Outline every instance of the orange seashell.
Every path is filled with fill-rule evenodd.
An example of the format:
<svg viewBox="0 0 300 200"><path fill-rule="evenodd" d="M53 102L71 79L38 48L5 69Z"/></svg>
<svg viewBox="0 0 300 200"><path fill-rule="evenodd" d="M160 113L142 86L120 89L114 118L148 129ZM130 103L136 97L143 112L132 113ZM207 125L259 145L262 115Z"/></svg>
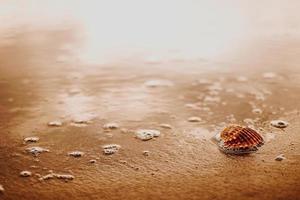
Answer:
<svg viewBox="0 0 300 200"><path fill-rule="evenodd" d="M248 127L244 127L239 125L228 125L220 134L220 140L218 144L219 148L224 152L230 154L246 154L256 152L260 146L264 145L264 140L260 134L256 131Z"/></svg>

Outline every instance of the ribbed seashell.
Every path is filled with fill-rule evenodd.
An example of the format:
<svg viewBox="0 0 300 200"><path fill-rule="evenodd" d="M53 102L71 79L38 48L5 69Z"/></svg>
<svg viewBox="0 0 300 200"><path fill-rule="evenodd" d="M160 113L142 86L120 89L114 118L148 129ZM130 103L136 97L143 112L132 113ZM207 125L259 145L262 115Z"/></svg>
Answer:
<svg viewBox="0 0 300 200"><path fill-rule="evenodd" d="M264 144L264 140L260 134L256 131L248 127L244 127L239 125L228 125L220 134L220 140L218 144L220 149L224 152L230 154L247 154L255 152L259 149L257 148L261 146Z"/></svg>

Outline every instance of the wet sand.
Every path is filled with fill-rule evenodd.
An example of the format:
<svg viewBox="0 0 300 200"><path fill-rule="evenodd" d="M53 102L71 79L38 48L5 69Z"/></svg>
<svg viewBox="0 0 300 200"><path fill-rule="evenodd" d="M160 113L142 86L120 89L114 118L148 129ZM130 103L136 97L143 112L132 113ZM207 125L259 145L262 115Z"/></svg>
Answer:
<svg viewBox="0 0 300 200"><path fill-rule="evenodd" d="M300 199L300 134L300 60L299 37L292 35L278 36L274 33L267 37L249 38L249 42L233 54L221 59L205 59L191 60L185 59L142 61L138 58L118 60L104 64L85 64L69 50L81 47L74 28L56 27L52 29L28 29L8 30L0 46L0 182L5 191L0 194L0 199L50 199L225 199ZM225 125L233 123L254 127L261 133L265 140L264 146L256 153L243 156L226 155L220 151L212 139ZM140 129L152 129L161 131L159 136L147 141L142 141L135 137L135 131ZM75 176L73 180L66 180L55 178L42 181L40 177L53 173ZM119 144L121 149L111 155L104 155L102 145ZM270 121L279 119L289 122L288 128L280 129L271 126ZM29 153L25 149L37 146L50 150L35 156ZM35 143L24 143L24 138L34 136L40 139ZM84 153L81 157L72 157L67 154L74 151L80 151ZM104 128L106 123L115 123L119 126L114 129ZM26 170L33 174L29 177L20 177L20 172ZM52 121L62 122L62 126L54 127L47 125ZM274 158L283 153L286 159L277 162ZM198 117L202 119L198 122L189 122L189 117Z"/></svg>

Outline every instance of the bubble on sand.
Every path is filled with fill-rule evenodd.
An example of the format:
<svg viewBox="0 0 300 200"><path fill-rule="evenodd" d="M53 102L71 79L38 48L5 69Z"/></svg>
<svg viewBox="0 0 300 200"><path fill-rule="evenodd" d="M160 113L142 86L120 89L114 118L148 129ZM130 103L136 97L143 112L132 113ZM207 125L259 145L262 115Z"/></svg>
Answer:
<svg viewBox="0 0 300 200"><path fill-rule="evenodd" d="M205 95L204 102L211 103L217 103L221 101L220 97L206 96Z"/></svg>
<svg viewBox="0 0 300 200"><path fill-rule="evenodd" d="M213 91L219 91L223 90L223 89L220 82L214 82L212 85L208 86L208 90Z"/></svg>
<svg viewBox="0 0 300 200"><path fill-rule="evenodd" d="M160 124L160 127L167 129L172 129L172 126L169 124Z"/></svg>
<svg viewBox="0 0 300 200"><path fill-rule="evenodd" d="M232 123L236 122L236 119L233 114L229 114L231 115L226 116L226 118L228 122Z"/></svg>
<svg viewBox="0 0 300 200"><path fill-rule="evenodd" d="M68 154L69 156L78 157L82 157L84 154L84 152L78 151L72 151L74 152L69 152Z"/></svg>
<svg viewBox="0 0 300 200"><path fill-rule="evenodd" d="M67 174L58 174L51 172L51 173L40 177L39 180L43 181L44 180L48 180L56 178L58 179L62 179L66 181L73 180L75 177L73 175Z"/></svg>
<svg viewBox="0 0 300 200"><path fill-rule="evenodd" d="M72 123L79 124L88 124L92 122L92 121L96 116L97 115L90 113L86 113L88 114L81 114L77 116L73 117L72 122Z"/></svg>
<svg viewBox="0 0 300 200"><path fill-rule="evenodd" d="M239 93L237 93L236 96L238 98L245 98L246 97L245 94Z"/></svg>
<svg viewBox="0 0 300 200"><path fill-rule="evenodd" d="M49 152L49 150L41 147L30 147L25 150L30 153L35 155L36 156L40 154L41 153L45 152Z"/></svg>
<svg viewBox="0 0 300 200"><path fill-rule="evenodd" d="M174 85L173 82L172 82L168 80L157 79L155 80L151 80L147 81L143 84L145 84L145 86L150 87L169 87Z"/></svg>
<svg viewBox="0 0 300 200"><path fill-rule="evenodd" d="M262 110L258 108L254 108L252 111L253 113L258 114L262 114Z"/></svg>
<svg viewBox="0 0 300 200"><path fill-rule="evenodd" d="M269 132L267 133L266 133L265 137L265 141L268 142L274 139L275 139L275 134Z"/></svg>
<svg viewBox="0 0 300 200"><path fill-rule="evenodd" d="M20 176L23 177L28 177L32 175L33 174L29 171L22 171L21 173L20 171Z"/></svg>
<svg viewBox="0 0 300 200"><path fill-rule="evenodd" d="M148 151L143 151L143 155L145 156L149 156L150 152Z"/></svg>
<svg viewBox="0 0 300 200"><path fill-rule="evenodd" d="M23 139L25 140L24 141L25 143L32 142L32 143L37 142L39 141L39 137L27 137Z"/></svg>
<svg viewBox="0 0 300 200"><path fill-rule="evenodd" d="M158 137L160 135L160 131L156 130L144 129L139 129L141 130L137 130L136 133L136 138L141 139L139 140L145 141L153 139L154 137Z"/></svg>
<svg viewBox="0 0 300 200"><path fill-rule="evenodd" d="M67 174L55 174L54 176L58 179L62 179L66 181L71 180L73 180L75 177L73 175Z"/></svg>
<svg viewBox="0 0 300 200"><path fill-rule="evenodd" d="M103 153L106 155L111 155L117 152L118 152L118 151L121 147L120 145L116 144L107 144L109 145L104 145L102 146L103 150Z"/></svg>
<svg viewBox="0 0 300 200"><path fill-rule="evenodd" d="M281 154L275 157L276 162L277 161L281 161L285 159L286 159L284 155L285 154Z"/></svg>
<svg viewBox="0 0 300 200"><path fill-rule="evenodd" d="M248 81L248 78L244 76L239 76L235 79L240 82L244 82Z"/></svg>
<svg viewBox="0 0 300 200"><path fill-rule="evenodd" d="M285 128L290 124L288 122L281 120L274 120L270 122L271 126L278 128Z"/></svg>
<svg viewBox="0 0 300 200"><path fill-rule="evenodd" d="M268 79L272 79L278 76L277 75L277 74L273 72L267 72L263 74L263 78Z"/></svg>
<svg viewBox="0 0 300 200"><path fill-rule="evenodd" d="M118 129L119 128L119 124L115 123L106 123L108 124L104 124L103 127L105 129Z"/></svg>
<svg viewBox="0 0 300 200"><path fill-rule="evenodd" d="M81 90L78 88L73 88L71 89L67 92L71 95L73 95L81 93Z"/></svg>
<svg viewBox="0 0 300 200"><path fill-rule="evenodd" d="M39 180L47 180L55 178L54 174L52 173L45 175L40 177Z"/></svg>
<svg viewBox="0 0 300 200"><path fill-rule="evenodd" d="M199 117L189 117L188 120L190 122L199 122L203 120Z"/></svg>
<svg viewBox="0 0 300 200"><path fill-rule="evenodd" d="M54 127L58 127L62 126L63 123L60 121L52 121L48 123L48 126Z"/></svg>
<svg viewBox="0 0 300 200"><path fill-rule="evenodd" d="M88 126L87 124L83 123L77 123L71 122L70 125L75 127L79 127L80 128Z"/></svg>
<svg viewBox="0 0 300 200"><path fill-rule="evenodd" d="M3 193L5 190L3 186L3 185L0 184L0 193Z"/></svg>
<svg viewBox="0 0 300 200"><path fill-rule="evenodd" d="M212 139L218 142L222 141L221 140L221 134L219 133L217 133Z"/></svg>

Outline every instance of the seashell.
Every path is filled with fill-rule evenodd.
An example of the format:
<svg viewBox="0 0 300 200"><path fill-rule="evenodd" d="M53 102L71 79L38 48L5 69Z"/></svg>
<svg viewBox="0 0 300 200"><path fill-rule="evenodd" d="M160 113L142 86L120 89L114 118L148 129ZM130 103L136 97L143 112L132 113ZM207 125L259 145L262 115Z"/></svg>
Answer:
<svg viewBox="0 0 300 200"><path fill-rule="evenodd" d="M231 154L247 154L255 152L259 149L257 148L261 146L264 144L264 140L260 134L256 131L248 127L244 127L239 125L228 125L220 134L220 139L218 145L220 149L221 150L226 153Z"/></svg>

